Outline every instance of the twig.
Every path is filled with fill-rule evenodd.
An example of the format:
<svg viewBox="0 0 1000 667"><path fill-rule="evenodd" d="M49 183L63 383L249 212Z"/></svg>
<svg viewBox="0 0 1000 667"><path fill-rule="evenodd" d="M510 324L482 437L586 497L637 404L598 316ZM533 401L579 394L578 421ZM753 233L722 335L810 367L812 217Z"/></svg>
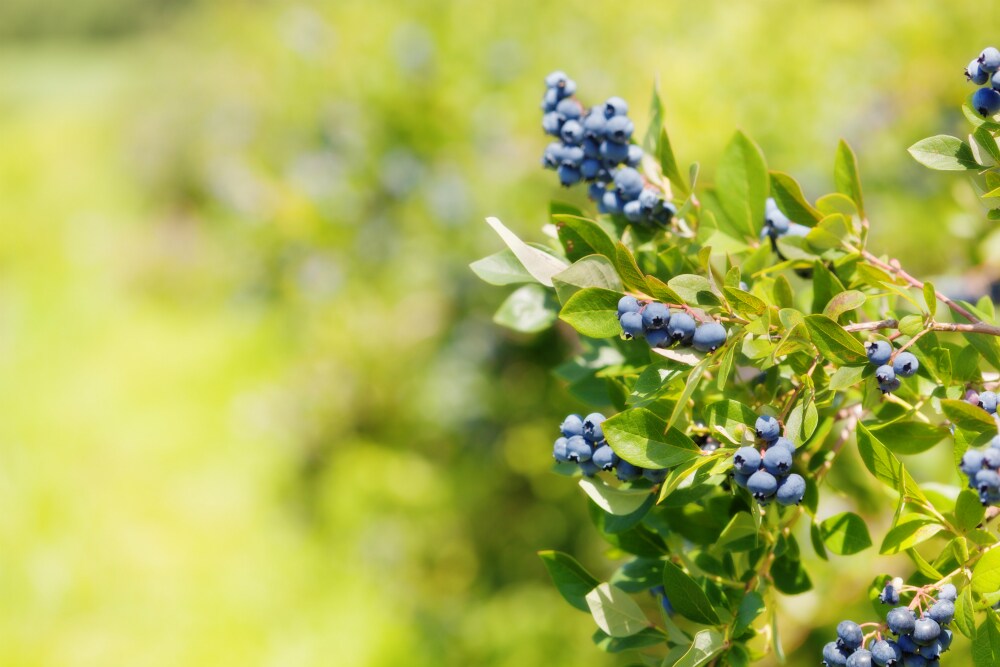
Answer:
<svg viewBox="0 0 1000 667"><path fill-rule="evenodd" d="M927 326L927 330L949 332L976 333L1000 336L1000 327L986 323L977 320L975 323L951 323L934 321ZM882 329L898 329L899 322L892 318L878 321L848 324L843 326L844 330L850 332L870 331Z"/></svg>

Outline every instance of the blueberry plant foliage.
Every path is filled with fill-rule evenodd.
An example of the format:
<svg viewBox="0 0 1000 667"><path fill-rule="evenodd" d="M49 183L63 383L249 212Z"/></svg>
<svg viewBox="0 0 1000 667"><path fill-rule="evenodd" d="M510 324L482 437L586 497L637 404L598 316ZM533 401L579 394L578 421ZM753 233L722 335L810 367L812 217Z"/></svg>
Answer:
<svg viewBox="0 0 1000 667"><path fill-rule="evenodd" d="M538 332L561 321L579 333L579 355L555 369L583 408L552 429L555 472L575 477L589 501L592 521L619 567L603 582L568 554L548 550L539 554L565 601L593 617L595 645L608 652L635 651L641 664L670 666L747 665L771 653L784 657L776 615L776 596L800 594L813 588L802 554L808 549L822 559L872 552L873 537L865 520L853 511L817 518L825 478L841 453L855 447L874 485L867 492L893 510L878 554L909 556L909 571L882 575L858 595L882 610L870 619L845 620L815 662L830 665L939 665L953 641L970 641L975 667L1000 666L1000 521L1000 451L996 392L1000 368L1000 326L989 298L973 303L951 298L908 272L900 262L867 249L870 225L855 154L841 141L833 161L835 191L810 200L791 174L770 169L760 148L741 132L731 138L709 184L700 179L698 163L682 170L663 125L663 103L654 91L650 128L639 138L621 97L587 108L569 76L555 71L545 81L542 128L553 137L541 160L563 185L587 187L592 210L552 203L542 242L524 242L495 217L487 220L508 247L471 265L486 283L516 287L495 315L497 323L522 332ZM1000 53L987 48L969 67L968 78L980 87L962 107L973 126L968 141L946 136L931 137L909 148L915 159L933 169L970 171L991 219L1000 219L1000 75ZM897 455L918 455L933 448L950 448L955 471L918 482Z"/></svg>

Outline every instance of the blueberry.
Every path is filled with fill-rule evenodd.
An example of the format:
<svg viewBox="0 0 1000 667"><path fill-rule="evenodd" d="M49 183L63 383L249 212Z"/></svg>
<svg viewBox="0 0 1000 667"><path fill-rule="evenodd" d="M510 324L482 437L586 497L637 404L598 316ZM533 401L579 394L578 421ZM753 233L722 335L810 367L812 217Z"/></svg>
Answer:
<svg viewBox="0 0 1000 667"><path fill-rule="evenodd" d="M571 120L580 120L582 116L582 112L579 103L572 99L562 99L557 105L556 112L560 117L563 122Z"/></svg>
<svg viewBox="0 0 1000 667"><path fill-rule="evenodd" d="M927 611L927 616L935 620L940 625L948 625L955 617L955 603L950 600L943 600L939 599Z"/></svg>
<svg viewBox="0 0 1000 667"><path fill-rule="evenodd" d="M773 442L779 438L781 431L780 423L774 417L767 415L762 415L756 420L755 427L756 437L766 442Z"/></svg>
<svg viewBox="0 0 1000 667"><path fill-rule="evenodd" d="M600 148L601 145L599 140L589 138L585 138L581 145L584 152L585 158L600 160L602 159Z"/></svg>
<svg viewBox="0 0 1000 667"><path fill-rule="evenodd" d="M630 312L622 315L620 321L623 332L627 339L636 338L641 338L645 335L641 313L635 312Z"/></svg>
<svg viewBox="0 0 1000 667"><path fill-rule="evenodd" d="M591 460L579 462L579 468L584 475L588 477L592 477L596 475L601 469Z"/></svg>
<svg viewBox="0 0 1000 667"><path fill-rule="evenodd" d="M916 620L912 634L913 641L921 646L925 646L929 645L937 639L941 632L941 626L934 620L927 617L923 617Z"/></svg>
<svg viewBox="0 0 1000 667"><path fill-rule="evenodd" d="M988 447L993 448L1000 449L1000 435L992 437Z"/></svg>
<svg viewBox="0 0 1000 667"><path fill-rule="evenodd" d="M757 471L761 467L762 458L758 450L754 447L746 446L741 448L735 453L733 461L734 468L737 472L750 475Z"/></svg>
<svg viewBox="0 0 1000 667"><path fill-rule="evenodd" d="M929 661L918 654L906 653L904 655L902 663L903 667L930 667Z"/></svg>
<svg viewBox="0 0 1000 667"><path fill-rule="evenodd" d="M566 447L567 451L567 457L569 461L578 462L589 461L592 455L592 448L582 436L573 436L568 438Z"/></svg>
<svg viewBox="0 0 1000 667"><path fill-rule="evenodd" d="M886 341L877 340L869 342L865 344L866 351L869 361L876 366L881 366L888 363L892 352L892 345Z"/></svg>
<svg viewBox="0 0 1000 667"><path fill-rule="evenodd" d="M659 194L655 189L647 187L642 190L639 195L638 201L644 213L648 215L653 213L661 204L661 199Z"/></svg>
<svg viewBox="0 0 1000 667"><path fill-rule="evenodd" d="M605 138L610 141L623 145L628 143L634 131L634 125L632 121L624 116L615 116L608 120L605 129ZM984 91L990 89L980 89ZM627 157L627 147L626 149L626 159Z"/></svg>
<svg viewBox="0 0 1000 667"><path fill-rule="evenodd" d="M950 647L954 636L952 631L943 627L942 632L937 641L939 642L943 651L947 651Z"/></svg>
<svg viewBox="0 0 1000 667"><path fill-rule="evenodd" d="M580 169L577 167L564 163L559 166L557 172L560 182L565 187L569 187L577 183L581 180L582 176Z"/></svg>
<svg viewBox="0 0 1000 667"><path fill-rule="evenodd" d="M846 667L847 661L850 652L842 648L835 642L828 642L823 649L823 665L830 667Z"/></svg>
<svg viewBox="0 0 1000 667"><path fill-rule="evenodd" d="M619 164L627 160L628 152L628 145L607 140L600 144L600 157L610 163Z"/></svg>
<svg viewBox="0 0 1000 667"><path fill-rule="evenodd" d="M902 651L896 643L890 640L881 639L877 641L872 645L871 650L872 659L874 663L883 667L892 667L899 664L902 659Z"/></svg>
<svg viewBox="0 0 1000 667"><path fill-rule="evenodd" d="M914 654L918 652L920 648L913 640L911 636L907 634L898 636L897 643L904 655L904 657L908 654Z"/></svg>
<svg viewBox="0 0 1000 667"><path fill-rule="evenodd" d="M655 219L665 225L669 223L677 214L677 210L673 203L664 201L661 205L660 209L654 213Z"/></svg>
<svg viewBox="0 0 1000 667"><path fill-rule="evenodd" d="M643 477L644 477L651 482L658 484L664 481L668 473L668 469L643 469Z"/></svg>
<svg viewBox="0 0 1000 667"><path fill-rule="evenodd" d="M896 375L903 377L909 377L915 374L919 368L919 363L916 357L912 353L904 351L898 354L893 362L893 369Z"/></svg>
<svg viewBox="0 0 1000 667"><path fill-rule="evenodd" d="M936 598L939 600L946 600L954 602L957 600L957 589L952 583L942 585Z"/></svg>
<svg viewBox="0 0 1000 667"><path fill-rule="evenodd" d="M601 166L599 160L586 158L582 162L580 168L581 173L584 179L592 182L597 176L601 170ZM601 196L603 196L604 187L601 187Z"/></svg>
<svg viewBox="0 0 1000 667"><path fill-rule="evenodd" d="M546 148L543 154L542 163L545 168L552 169L556 169L562 161L563 157L563 144L559 142L551 142Z"/></svg>
<svg viewBox="0 0 1000 667"><path fill-rule="evenodd" d="M986 47L981 53L977 59L981 69L987 72L992 73L1000 71L1000 50L994 47Z"/></svg>
<svg viewBox="0 0 1000 667"><path fill-rule="evenodd" d="M794 454L796 447L794 443L788 438L784 437L779 437L775 440L769 444L769 447L780 447L784 448L788 450L790 454Z"/></svg>
<svg viewBox="0 0 1000 667"><path fill-rule="evenodd" d="M791 223L790 219L781 212L773 198L768 198L765 208L765 221L768 227L773 231L774 235L779 236L786 234L789 230Z"/></svg>
<svg viewBox="0 0 1000 667"><path fill-rule="evenodd" d="M787 231L785 235L790 236L794 236L803 237L807 235L811 230L811 228L807 226L795 223L790 223Z"/></svg>
<svg viewBox="0 0 1000 667"><path fill-rule="evenodd" d="M577 168L581 166L584 159L584 154L582 148L578 146L574 146L563 144L561 165Z"/></svg>
<svg viewBox="0 0 1000 667"><path fill-rule="evenodd" d="M560 136L564 143L571 145L577 145L581 144L584 137L583 127L578 120L567 120L562 126L560 130Z"/></svg>
<svg viewBox="0 0 1000 667"><path fill-rule="evenodd" d="M630 295L624 295L618 300L617 311L619 318L626 313L638 313L641 309L641 305L637 299Z"/></svg>
<svg viewBox="0 0 1000 667"><path fill-rule="evenodd" d="M763 501L768 499L776 493L777 489L777 479L770 473L765 470L759 470L753 473L747 482L747 488L757 501Z"/></svg>
<svg viewBox="0 0 1000 667"><path fill-rule="evenodd" d="M698 326L693 336L692 344L695 349L704 352L713 352L725 343L727 335L726 329L720 324L716 322L709 322Z"/></svg>
<svg viewBox="0 0 1000 667"><path fill-rule="evenodd" d="M671 317L669 309L662 303L654 301L646 305L642 312L643 324L646 330L664 329L667 327Z"/></svg>
<svg viewBox="0 0 1000 667"><path fill-rule="evenodd" d="M596 112L593 109L583 120L582 124L584 131L584 136L588 139L598 142L604 138L606 121L602 114Z"/></svg>
<svg viewBox="0 0 1000 667"><path fill-rule="evenodd" d="M863 631L857 623L849 620L844 620L839 623L837 627L838 643L843 647L851 649L857 649L862 645L863 639Z"/></svg>
<svg viewBox="0 0 1000 667"><path fill-rule="evenodd" d="M610 471L614 468L618 461L618 457L609 445L605 444L597 448L592 455L592 462L605 471Z"/></svg>
<svg viewBox="0 0 1000 667"><path fill-rule="evenodd" d="M555 441L553 449L553 456L557 461L564 462L568 462L569 460L567 445L567 437L560 437Z"/></svg>
<svg viewBox="0 0 1000 667"><path fill-rule="evenodd" d="M554 70L545 77L545 84L547 88L552 88L563 87L569 79L568 75L563 70Z"/></svg>
<svg viewBox="0 0 1000 667"><path fill-rule="evenodd" d="M970 449L963 456L960 465L961 471L967 475L974 476L983 466L984 456L982 451Z"/></svg>
<svg viewBox="0 0 1000 667"><path fill-rule="evenodd" d="M655 330L651 330L646 333L646 338L647 342L651 348L660 347L668 347L670 342L668 333L666 329L657 329Z"/></svg>
<svg viewBox="0 0 1000 667"><path fill-rule="evenodd" d="M930 660L938 658L943 651L940 641L936 639L931 643L920 648L920 655Z"/></svg>
<svg viewBox="0 0 1000 667"><path fill-rule="evenodd" d="M620 459L617 464L616 469L616 475L619 480L627 482L636 480L642 476L642 468L634 465L622 459Z"/></svg>
<svg viewBox="0 0 1000 667"><path fill-rule="evenodd" d="M638 167L643 157L644 153L641 147L635 144L628 144L628 151L626 160L626 164L631 167Z"/></svg>
<svg viewBox="0 0 1000 667"><path fill-rule="evenodd" d="M995 493L1000 487L1000 474L993 470L987 469L983 469L976 473L975 480L976 487L980 492L991 493Z"/></svg>
<svg viewBox="0 0 1000 667"><path fill-rule="evenodd" d="M686 345L690 343L692 339L697 326L695 321L689 314L682 312L672 314L668 326L668 330L671 340Z"/></svg>
<svg viewBox="0 0 1000 667"><path fill-rule="evenodd" d="M990 82L991 88L996 91L1000 91L1000 70L992 75Z"/></svg>
<svg viewBox="0 0 1000 667"><path fill-rule="evenodd" d="M981 68L977 59L974 59L968 66L965 73L968 81L977 85L983 85L989 80L990 74Z"/></svg>
<svg viewBox="0 0 1000 667"><path fill-rule="evenodd" d="M582 436L583 432L583 420L581 416L577 414L571 414L565 418L560 426L560 430L563 436L567 437L578 436Z"/></svg>
<svg viewBox="0 0 1000 667"><path fill-rule="evenodd" d="M797 473L793 473L780 480L776 493L776 499L779 504L787 506L799 504L805 495L806 485L804 478Z"/></svg>
<svg viewBox="0 0 1000 667"><path fill-rule="evenodd" d="M792 465L792 456L784 447L772 447L766 451L762 459L765 470L776 477L782 477L788 474Z"/></svg>
<svg viewBox="0 0 1000 667"><path fill-rule="evenodd" d="M994 470L1000 469L1000 449L991 446L991 447L986 450L983 455L983 463L985 466Z"/></svg>
<svg viewBox="0 0 1000 667"><path fill-rule="evenodd" d="M893 367L887 364L878 367L875 373L875 378L881 388L886 385L888 385L896 379L896 373Z"/></svg>
<svg viewBox="0 0 1000 667"><path fill-rule="evenodd" d="M623 215L629 222L640 222L644 218L638 201L633 200L631 201L626 201L622 208Z"/></svg>
<svg viewBox="0 0 1000 667"><path fill-rule="evenodd" d="M850 655L847 661L847 667L869 667L873 664L872 659L872 655L867 649L859 649Z"/></svg>
<svg viewBox="0 0 1000 667"><path fill-rule="evenodd" d="M628 105L624 99L614 96L607 100L604 105L604 114L605 118L610 119L616 116L625 116L628 112Z"/></svg>
<svg viewBox="0 0 1000 667"><path fill-rule="evenodd" d="M606 419L603 414L595 412L587 415L583 421L583 437L588 441L594 443L602 441L605 438L602 430L602 424Z"/></svg>
<svg viewBox="0 0 1000 667"><path fill-rule="evenodd" d="M751 474L735 472L733 478L736 484L742 488L747 488L747 484Z"/></svg>
<svg viewBox="0 0 1000 667"><path fill-rule="evenodd" d="M991 391L985 391L979 394L979 406L981 407L991 414L995 414L997 412L998 400L997 394Z"/></svg>
<svg viewBox="0 0 1000 667"><path fill-rule="evenodd" d="M644 183L642 175L636 170L630 167L626 167L619 170L614 177L614 182L615 188L621 198L627 201L636 200L644 189Z"/></svg>
<svg viewBox="0 0 1000 667"><path fill-rule="evenodd" d="M879 596L879 600L882 604L891 605L899 604L899 592L892 584L892 582L888 582Z"/></svg>
<svg viewBox="0 0 1000 667"><path fill-rule="evenodd" d="M551 135L558 136L563 120L556 111L545 113L542 120L542 125L544 132Z"/></svg>
<svg viewBox="0 0 1000 667"><path fill-rule="evenodd" d="M663 595L660 600L661 606L666 614L671 615L674 613L674 609L672 605L666 595Z"/></svg>
<svg viewBox="0 0 1000 667"><path fill-rule="evenodd" d="M995 115L1000 109L1000 93L992 88L980 88L973 94L971 102L972 106L980 115L985 117Z"/></svg>
<svg viewBox="0 0 1000 667"><path fill-rule="evenodd" d="M913 632L915 625L915 618L912 611L905 607L897 607L890 611L886 617L886 622L889 629L893 634L900 635L907 635Z"/></svg>
<svg viewBox="0 0 1000 667"><path fill-rule="evenodd" d="M543 96L541 107L545 113L554 111L560 98L557 90L550 88L548 88Z"/></svg>

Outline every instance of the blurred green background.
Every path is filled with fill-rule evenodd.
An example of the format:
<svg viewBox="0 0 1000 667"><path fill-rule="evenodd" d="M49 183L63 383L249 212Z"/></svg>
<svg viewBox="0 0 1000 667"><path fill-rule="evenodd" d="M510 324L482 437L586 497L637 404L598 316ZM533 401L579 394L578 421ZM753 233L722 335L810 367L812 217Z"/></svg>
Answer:
<svg viewBox="0 0 1000 667"><path fill-rule="evenodd" d="M574 343L563 329L528 338L503 332L490 321L505 292L477 282L466 264L501 247L481 219L495 214L525 237L536 238L552 196L584 203L579 192L558 192L553 174L539 169L542 77L553 68L569 71L587 102L618 94L630 100L641 129L653 79L659 77L678 159L712 165L735 127L759 141L772 167L796 174L812 197L832 189L832 157L838 138L847 137L859 154L876 250L896 253L917 273L951 273L990 257L991 230L963 178L929 172L909 159L904 148L931 133L964 133L962 68L984 45L1000 41L998 5L975 0L592 3L336 0L316 3L173 0L7 0L0 5L0 648L3 664L23 666L310 665L378 666L626 664L591 647L592 622L560 600L533 552L544 547L568 550L604 577L609 569L573 481L548 473L554 428L568 410L582 409L547 370L573 353ZM813 665L839 617L870 615L862 588L889 564L861 556L836 561L816 575L816 592L782 600L790 665ZM831 487L848 501L851 479L834 474Z"/></svg>

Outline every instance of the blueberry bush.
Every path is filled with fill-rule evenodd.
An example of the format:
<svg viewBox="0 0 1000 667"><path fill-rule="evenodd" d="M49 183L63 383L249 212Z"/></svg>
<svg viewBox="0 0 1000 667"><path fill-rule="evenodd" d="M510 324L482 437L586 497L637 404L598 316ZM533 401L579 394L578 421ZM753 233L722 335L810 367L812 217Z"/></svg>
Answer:
<svg viewBox="0 0 1000 667"><path fill-rule="evenodd" d="M524 242L495 217L487 221L508 247L471 265L488 284L517 286L494 317L500 325L532 333L563 323L578 332L579 353L556 370L583 408L553 429L554 472L575 478L589 501L592 521L617 569L603 582L569 554L547 550L539 554L565 601L593 617L595 645L608 652L635 651L637 664L670 666L747 665L771 655L784 659L776 610L780 596L793 596L813 589L804 554L850 556L864 552L880 537L879 555L909 557L905 571L878 576L858 597L869 597L878 621L844 620L814 662L826 665L937 666L954 641L969 641L975 667L1000 665L1000 506L1000 438L996 414L1000 343L993 301L958 299L911 275L897 258L876 255L866 247L871 226L855 154L841 141L832 164L836 191L811 200L791 175L769 168L760 147L740 131L734 134L707 184L697 162L683 170L663 126L664 104L654 91L650 127L639 137L620 96L588 108L575 80L559 70L544 78L541 128L553 138L540 160L565 187L586 186L592 210L553 202L542 242ZM966 67L967 79L978 87L961 108L972 126L967 140L940 134L912 145L909 153L927 168L969 172L990 220L1000 220L1000 51L988 47ZM855 451L885 508L886 524L877 528L850 510L819 519L824 480L846 451ZM899 456L918 456L934 447L951 447L954 471L917 482ZM959 472L967 487L948 484Z"/></svg>

